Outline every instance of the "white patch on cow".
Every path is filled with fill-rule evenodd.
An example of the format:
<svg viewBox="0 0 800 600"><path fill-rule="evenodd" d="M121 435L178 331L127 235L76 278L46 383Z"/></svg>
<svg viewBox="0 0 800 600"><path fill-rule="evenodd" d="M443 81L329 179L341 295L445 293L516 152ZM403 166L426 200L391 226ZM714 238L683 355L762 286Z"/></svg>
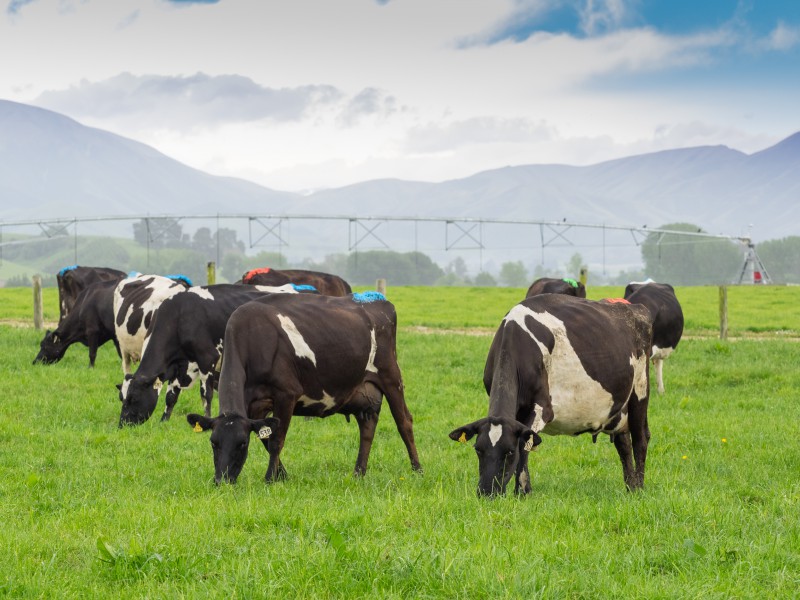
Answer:
<svg viewBox="0 0 800 600"><path fill-rule="evenodd" d="M302 406L310 406L316 404L323 404L326 410L330 410L336 407L336 403L335 398L327 393L323 391L323 395L322 399L314 399L304 395L299 398L298 401Z"/></svg>
<svg viewBox="0 0 800 600"><path fill-rule="evenodd" d="M502 436L503 428L501 424L492 424L490 427L489 433L488 435L493 447L496 445Z"/></svg>
<svg viewBox="0 0 800 600"><path fill-rule="evenodd" d="M672 352L673 352L674 348L669 347L665 348L660 348L654 344L652 347L652 357L653 361L658 360L663 360L669 357Z"/></svg>
<svg viewBox="0 0 800 600"><path fill-rule="evenodd" d="M314 353L308 345L292 320L288 317L279 314L278 316L281 326L287 335L295 351L296 356L309 359L316 367L316 358Z"/></svg>
<svg viewBox="0 0 800 600"><path fill-rule="evenodd" d="M154 275L140 275L124 279L115 287L113 303L115 322L115 331L123 361L123 372L127 374L130 370L130 363L139 360L144 353L147 334L145 323L152 321L153 314L163 301L185 290L183 285L176 284L174 280L165 277ZM142 290L152 290L150 297L144 302L133 301L125 314L121 325L117 325L117 318L121 311L123 301L121 290L126 286L136 281L151 278L153 280ZM141 308L143 312L142 322L138 329L132 335L128 331L128 323L132 314L137 308Z"/></svg>
<svg viewBox="0 0 800 600"><path fill-rule="evenodd" d="M519 478L519 483L520 487L524 490L527 489L530 479L527 471L524 470L520 473Z"/></svg>
<svg viewBox="0 0 800 600"><path fill-rule="evenodd" d="M564 322L547 312L538 313L522 305L515 305L504 318L505 325L513 323L529 334L539 347L543 357L544 367L548 375L551 403L554 415L552 420L541 429L544 433L569 435L588 430L600 430L608 421L613 402L611 394L587 374L569 340ZM554 337L555 343L551 354L547 348L526 326L525 321L527 317L532 318L548 329ZM535 420L534 432L537 425Z"/></svg>
<svg viewBox="0 0 800 600"><path fill-rule="evenodd" d="M543 419L542 414L542 407L538 406L534 406L534 417L531 429L537 433L542 431L546 425Z"/></svg>
<svg viewBox="0 0 800 600"><path fill-rule="evenodd" d="M641 400L648 396L647 363L647 356L643 354L639 357L632 355L630 359L630 363L634 370L633 385L633 390L636 394L638 399Z"/></svg>
<svg viewBox="0 0 800 600"><path fill-rule="evenodd" d="M198 286L193 286L195 287L190 287L187 291L195 294L204 299L213 301L214 299L213 295L206 289Z"/></svg>
<svg viewBox="0 0 800 600"><path fill-rule="evenodd" d="M299 293L291 283L278 286L269 286L259 285L251 286L256 289L263 292L272 293L278 293L297 294Z"/></svg>
<svg viewBox="0 0 800 600"><path fill-rule="evenodd" d="M120 390L122 398L127 398L128 391L130 386L131 379L126 377L123 381L122 385Z"/></svg>
<svg viewBox="0 0 800 600"><path fill-rule="evenodd" d="M377 350L377 346L375 330L373 328L370 333L371 335L371 345L370 352L366 368L366 370L375 373L379 372L374 363L375 358Z"/></svg>

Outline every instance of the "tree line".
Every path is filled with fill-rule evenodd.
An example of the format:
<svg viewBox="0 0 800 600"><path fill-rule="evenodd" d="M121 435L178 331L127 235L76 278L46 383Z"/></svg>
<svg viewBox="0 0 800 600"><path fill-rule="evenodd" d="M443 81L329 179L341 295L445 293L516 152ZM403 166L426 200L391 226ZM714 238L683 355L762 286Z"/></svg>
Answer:
<svg viewBox="0 0 800 600"><path fill-rule="evenodd" d="M218 280L236 282L248 269L267 266L278 268L300 268L336 273L357 286L373 285L378 278L386 278L392 285L501 286L524 287L539 276L576 277L585 265L581 255L575 252L565 264L552 269L537 265L526 266L521 260L504 262L496 273L480 272L471 275L464 258L456 257L446 265L439 265L424 253L377 250L330 254L321 259L292 262L281 252L263 252L250 256L234 229L221 228L215 231L203 226L191 234L185 233L178 219L153 218L133 223L134 245L112 238L79 238L79 258L81 264L110 266L121 269L166 274L181 273L198 282L205 283L207 262L218 259ZM589 271L588 285L620 285L647 277L677 285L711 285L737 282L743 266L745 248L739 242L722 239L685 236L653 232L641 243L642 267L611 276ZM2 258L23 263L36 262L42 266L45 285L55 285L55 272L74 261L75 241L71 236L47 233L40 242L3 246ZM800 235L758 243L758 253L774 283L800 283ZM700 227L687 223L670 223L659 228L668 230L702 233ZM26 275L8 279L5 285L30 285L30 278Z"/></svg>

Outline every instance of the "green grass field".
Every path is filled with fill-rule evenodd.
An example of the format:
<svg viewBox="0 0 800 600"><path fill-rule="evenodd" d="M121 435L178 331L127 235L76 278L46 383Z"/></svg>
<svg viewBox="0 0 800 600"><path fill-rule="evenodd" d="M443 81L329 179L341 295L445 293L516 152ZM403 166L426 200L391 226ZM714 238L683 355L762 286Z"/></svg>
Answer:
<svg viewBox="0 0 800 600"><path fill-rule="evenodd" d="M484 500L476 497L477 460L470 446L450 442L447 432L487 413L481 376L491 336L422 332L417 328L494 330L507 309L520 298L520 290L389 288L401 322L397 345L424 475L413 474L388 410L384 409L365 478L352 478L358 443L357 426L337 416L324 420L293 419L283 456L290 479L267 486L263 481L268 455L255 445L236 486L215 487L208 435L193 433L183 415L201 409L198 390L184 392L169 423L152 419L139 428L116 429L119 409L115 386L122 374L112 345L103 347L92 372L84 346L71 347L63 361L53 366L31 366L42 333L29 328L0 325L0 464L4 476L0 480L0 596L36 598L520 598L792 598L800 587L800 478L798 343L772 331L800 331L800 317L785 288L731 288L731 332L761 336L724 343L712 338L717 325L717 288L679 289L690 332L709 332L707 339L685 338L665 366L666 394L651 399L649 420L652 433L644 491L626 493L617 454L607 439L548 437L531 459L532 495ZM30 290L0 290L0 316L12 322L29 319ZM56 299L46 297L46 309L57 315ZM599 298L623 291L607 288Z"/></svg>

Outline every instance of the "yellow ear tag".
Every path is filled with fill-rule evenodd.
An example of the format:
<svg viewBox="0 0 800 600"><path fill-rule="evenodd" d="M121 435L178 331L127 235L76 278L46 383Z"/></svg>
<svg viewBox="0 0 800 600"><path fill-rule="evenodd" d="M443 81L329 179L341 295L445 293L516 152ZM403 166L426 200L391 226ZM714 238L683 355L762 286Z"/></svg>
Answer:
<svg viewBox="0 0 800 600"><path fill-rule="evenodd" d="M193 426L193 431L198 433L203 431L202 427L200 426L199 422L196 422L194 428Z"/></svg>
<svg viewBox="0 0 800 600"><path fill-rule="evenodd" d="M467 440L465 432L462 432L462 433L458 440L461 443L466 443Z"/></svg>

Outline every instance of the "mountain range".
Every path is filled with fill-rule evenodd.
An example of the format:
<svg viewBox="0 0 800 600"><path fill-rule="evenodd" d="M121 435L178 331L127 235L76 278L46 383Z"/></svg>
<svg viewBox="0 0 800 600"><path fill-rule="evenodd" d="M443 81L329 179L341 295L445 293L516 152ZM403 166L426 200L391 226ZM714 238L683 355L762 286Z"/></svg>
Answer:
<svg viewBox="0 0 800 600"><path fill-rule="evenodd" d="M513 166L480 172L465 178L435 183L388 179L368 181L306 195L270 189L244 180L210 175L176 161L146 145L96 128L86 127L65 116L33 106L0 100L0 193L2 221L44 218L115 215L231 213L254 214L391 216L460 219L482 218L515 221L558 221L652 228L675 222L689 222L715 234L744 235L751 226L754 241L800 235L800 132L771 147L749 155L725 146L692 147L632 156L587 166L548 164Z"/></svg>

